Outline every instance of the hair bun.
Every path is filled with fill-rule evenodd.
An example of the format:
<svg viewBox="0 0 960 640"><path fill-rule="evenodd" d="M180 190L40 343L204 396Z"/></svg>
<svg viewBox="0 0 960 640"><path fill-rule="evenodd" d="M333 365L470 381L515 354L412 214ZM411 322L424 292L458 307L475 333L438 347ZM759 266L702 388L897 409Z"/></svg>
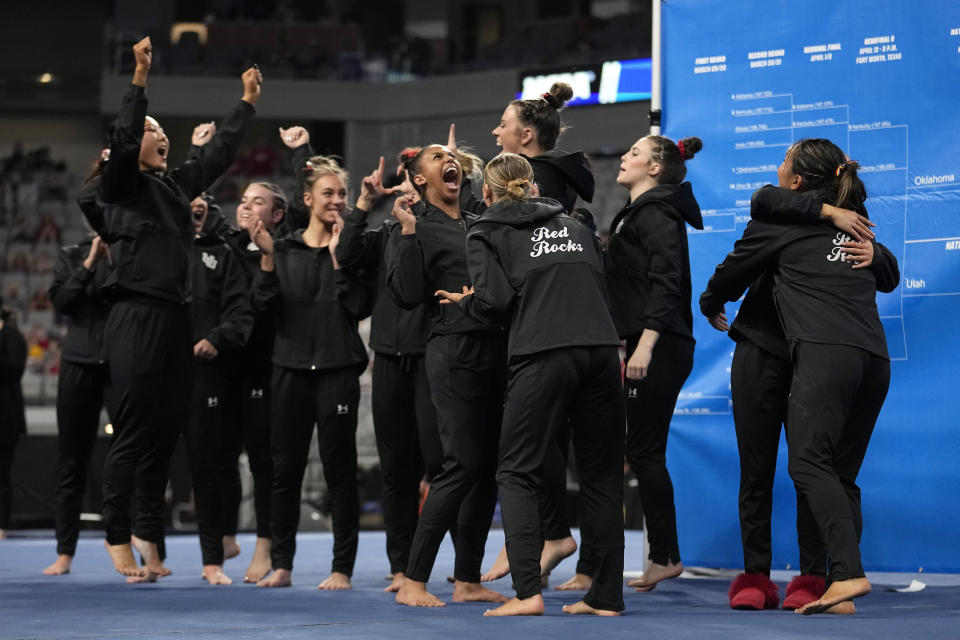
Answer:
<svg viewBox="0 0 960 640"><path fill-rule="evenodd" d="M554 82L548 93L544 94L544 98L554 109L558 110L562 109L565 105L573 96L573 91L570 84L563 82Z"/></svg>
<svg viewBox="0 0 960 640"><path fill-rule="evenodd" d="M682 148L679 143L677 147L681 148L681 153L684 160L693 158L697 152L699 152L703 148L702 141L697 137L689 137L681 140Z"/></svg>

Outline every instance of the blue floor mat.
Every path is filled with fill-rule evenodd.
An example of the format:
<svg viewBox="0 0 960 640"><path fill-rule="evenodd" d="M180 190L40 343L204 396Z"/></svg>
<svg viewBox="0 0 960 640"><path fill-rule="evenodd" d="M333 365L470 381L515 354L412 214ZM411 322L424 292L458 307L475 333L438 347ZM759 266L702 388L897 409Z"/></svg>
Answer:
<svg viewBox="0 0 960 640"><path fill-rule="evenodd" d="M728 579L679 579L661 583L655 591L639 594L625 588L626 613L622 618L603 619L564 615L560 606L578 599L580 594L544 591L547 615L536 618L485 619L480 614L491 605L451 603L452 587L444 578L452 571L453 551L448 541L444 541L429 588L449 605L441 609L415 609L396 605L391 594L385 594L387 566L383 532L364 532L361 536L352 592L322 592L315 589L330 567L332 540L330 533L300 534L291 589L261 589L241 582L255 542L252 535L239 536L244 553L226 563L225 572L236 581L232 586L210 587L202 579L197 536L172 536L167 539L168 562L175 574L150 585L128 585L113 571L100 538L82 537L71 574L57 577L43 576L40 570L55 559L55 545L50 532L44 538L16 537L0 542L0 639L59 639L63 638L118 639L188 638L192 639L361 638L420 640L433 638L550 639L575 638L667 638L671 640L742 638L828 639L933 638L960 637L960 580L945 582L955 586L930 586L918 593L886 592L874 577L874 593L857 601L857 616L800 616L784 611L744 612L729 609L727 602ZM628 557L637 564L643 534L627 532ZM502 531L494 530L488 541L486 567L502 545ZM571 576L575 568L572 558L555 570L554 585ZM490 583L493 588L511 596L509 577Z"/></svg>

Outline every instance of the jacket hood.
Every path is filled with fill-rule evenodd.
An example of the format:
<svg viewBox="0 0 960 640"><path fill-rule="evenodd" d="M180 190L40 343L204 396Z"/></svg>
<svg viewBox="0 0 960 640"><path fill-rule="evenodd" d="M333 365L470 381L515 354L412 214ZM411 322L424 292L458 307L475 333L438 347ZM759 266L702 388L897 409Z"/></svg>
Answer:
<svg viewBox="0 0 960 640"><path fill-rule="evenodd" d="M547 198L533 198L520 201L504 199L488 207L481 217L477 222L494 222L515 227L525 227L532 223L540 222L565 213L563 206L557 201Z"/></svg>
<svg viewBox="0 0 960 640"><path fill-rule="evenodd" d="M203 244L223 242L228 234L229 224L222 212L221 208L216 204L210 203L208 206L208 212L201 231L196 241Z"/></svg>
<svg viewBox="0 0 960 640"><path fill-rule="evenodd" d="M581 150L573 153L552 152L531 158L527 157L534 169L535 175L543 166L548 166L557 171L562 175L564 182L574 190L580 198L587 202L592 202L595 189L595 179L585 155Z"/></svg>
<svg viewBox="0 0 960 640"><path fill-rule="evenodd" d="M702 216L699 205L694 196L690 182L684 182L678 185L666 184L657 186L640 195L619 214L615 218L609 229L612 235L624 216L650 202L659 201L675 209L686 222L696 229L703 230Z"/></svg>

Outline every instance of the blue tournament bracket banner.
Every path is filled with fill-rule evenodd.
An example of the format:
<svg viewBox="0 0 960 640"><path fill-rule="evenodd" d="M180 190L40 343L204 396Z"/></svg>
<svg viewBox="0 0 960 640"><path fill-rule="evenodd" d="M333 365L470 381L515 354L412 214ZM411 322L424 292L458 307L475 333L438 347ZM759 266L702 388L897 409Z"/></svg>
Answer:
<svg viewBox="0 0 960 640"><path fill-rule="evenodd" d="M663 5L664 133L672 138L701 136L705 147L689 165L688 177L704 210L705 231L690 233L697 346L694 370L681 395L672 428L668 458L675 485L682 556L688 564L729 567L743 566L737 513L739 470L728 378L734 343L708 325L695 303L715 266L730 251L749 220L749 202L754 189L776 181L776 170L791 142L808 137L829 137L860 163L877 238L898 257L903 280L895 293L877 295L892 360L891 386L859 478L864 512L863 561L868 570L960 571L960 333L960 160L958 91L960 87L960 3L928 0L907 3L821 0L798 3L779 0L671 0ZM784 443L782 439L774 496L773 568L796 567L795 497L787 471ZM725 308L731 320L739 304Z"/></svg>

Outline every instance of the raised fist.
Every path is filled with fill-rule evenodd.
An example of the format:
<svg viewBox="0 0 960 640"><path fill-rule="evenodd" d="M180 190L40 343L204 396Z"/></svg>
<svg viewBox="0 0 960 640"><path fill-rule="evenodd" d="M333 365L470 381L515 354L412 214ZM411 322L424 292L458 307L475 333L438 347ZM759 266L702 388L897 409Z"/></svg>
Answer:
<svg viewBox="0 0 960 640"><path fill-rule="evenodd" d="M279 128L281 139L286 146L292 149L296 148L308 143L310 139L309 133L303 126L294 126L287 129Z"/></svg>
<svg viewBox="0 0 960 640"><path fill-rule="evenodd" d="M148 69L151 67L152 57L152 45L149 37L145 37L133 46L133 50L137 67L144 69Z"/></svg>
<svg viewBox="0 0 960 640"><path fill-rule="evenodd" d="M244 94L242 99L254 106L259 99L261 92L261 85L263 80L262 75L258 67L254 66L245 71L241 77L244 89Z"/></svg>

